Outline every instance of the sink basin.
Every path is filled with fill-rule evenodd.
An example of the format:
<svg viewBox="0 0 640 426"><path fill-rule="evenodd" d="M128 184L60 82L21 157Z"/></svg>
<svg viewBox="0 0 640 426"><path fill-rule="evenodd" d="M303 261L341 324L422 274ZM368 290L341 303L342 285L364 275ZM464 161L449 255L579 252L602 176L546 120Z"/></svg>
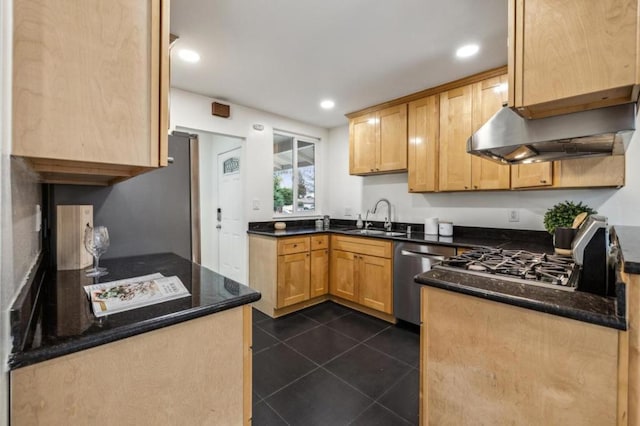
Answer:
<svg viewBox="0 0 640 426"><path fill-rule="evenodd" d="M388 231L369 229L354 229L356 230L352 230L346 231L346 232L354 234L363 235L369 235L390 236L402 236L407 234L403 232Z"/></svg>
<svg viewBox="0 0 640 426"><path fill-rule="evenodd" d="M365 235L384 235L386 231L379 230L359 229L355 229L357 230L352 230L346 231L349 233Z"/></svg>

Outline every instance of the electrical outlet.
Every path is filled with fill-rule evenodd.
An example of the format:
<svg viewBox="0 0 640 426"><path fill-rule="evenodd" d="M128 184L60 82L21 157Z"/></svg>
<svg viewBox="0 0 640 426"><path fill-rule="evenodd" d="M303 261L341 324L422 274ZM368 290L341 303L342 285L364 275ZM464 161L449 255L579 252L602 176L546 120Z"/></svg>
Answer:
<svg viewBox="0 0 640 426"><path fill-rule="evenodd" d="M260 200L258 199L253 199L252 202L252 209L255 210L260 210Z"/></svg>
<svg viewBox="0 0 640 426"><path fill-rule="evenodd" d="M508 218L509 222L519 222L519 211L517 210L510 210L509 213Z"/></svg>
<svg viewBox="0 0 640 426"><path fill-rule="evenodd" d="M347 206L344 210L344 215L347 216L352 216L352 208L348 207Z"/></svg>

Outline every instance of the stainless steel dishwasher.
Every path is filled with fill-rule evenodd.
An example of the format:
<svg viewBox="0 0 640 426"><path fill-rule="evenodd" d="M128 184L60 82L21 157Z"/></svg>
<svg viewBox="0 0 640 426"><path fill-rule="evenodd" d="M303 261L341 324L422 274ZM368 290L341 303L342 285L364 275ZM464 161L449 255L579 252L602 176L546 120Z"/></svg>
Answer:
<svg viewBox="0 0 640 426"><path fill-rule="evenodd" d="M393 277L394 299L394 314L396 318L418 325L420 324L420 284L415 283L414 277L419 274L430 270L432 265L447 257L455 255L456 251L454 247L425 244L404 242L394 242L394 273Z"/></svg>

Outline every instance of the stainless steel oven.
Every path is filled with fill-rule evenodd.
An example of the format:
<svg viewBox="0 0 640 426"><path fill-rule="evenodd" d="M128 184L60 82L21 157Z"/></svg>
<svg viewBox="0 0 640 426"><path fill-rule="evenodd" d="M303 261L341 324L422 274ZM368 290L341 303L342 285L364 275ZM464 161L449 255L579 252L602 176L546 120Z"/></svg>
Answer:
<svg viewBox="0 0 640 426"><path fill-rule="evenodd" d="M447 257L455 255L457 250L453 247L405 242L395 242L394 253L394 274L393 278L394 294L394 317L418 325L420 324L420 285L413 280L416 275L430 270L433 264L441 261Z"/></svg>

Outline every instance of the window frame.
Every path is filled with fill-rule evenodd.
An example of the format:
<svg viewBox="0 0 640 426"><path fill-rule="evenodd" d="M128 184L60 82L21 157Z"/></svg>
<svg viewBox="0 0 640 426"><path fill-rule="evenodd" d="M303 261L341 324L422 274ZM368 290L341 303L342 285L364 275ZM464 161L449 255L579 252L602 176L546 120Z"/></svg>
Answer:
<svg viewBox="0 0 640 426"><path fill-rule="evenodd" d="M292 163L293 207L293 212L289 214L287 213L279 213L273 210L273 203L274 193L271 197L273 216L274 219L306 217L322 217L319 211L318 188L318 161L319 157L318 152L320 138L274 129L272 137L272 181L274 178L274 173L273 166L276 154L273 149L275 136L278 135L293 138L292 149ZM313 144L314 148L314 210L300 211L297 210L297 199L299 178L298 167L298 142L300 141Z"/></svg>

